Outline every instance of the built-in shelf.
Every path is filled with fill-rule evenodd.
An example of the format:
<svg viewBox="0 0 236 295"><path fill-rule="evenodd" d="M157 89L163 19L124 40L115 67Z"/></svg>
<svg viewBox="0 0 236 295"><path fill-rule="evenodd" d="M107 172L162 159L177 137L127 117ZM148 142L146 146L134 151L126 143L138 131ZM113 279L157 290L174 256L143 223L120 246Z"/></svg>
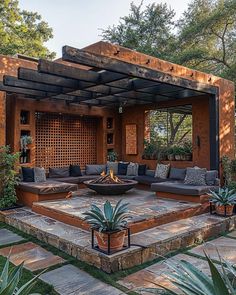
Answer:
<svg viewBox="0 0 236 295"><path fill-rule="evenodd" d="M114 122L113 118L109 117L107 118L107 122L106 126L107 124L106 128L109 129L113 129L114 127Z"/></svg>
<svg viewBox="0 0 236 295"><path fill-rule="evenodd" d="M107 145L115 144L114 143L114 134L112 133L107 133Z"/></svg>
<svg viewBox="0 0 236 295"><path fill-rule="evenodd" d="M23 125L29 125L30 123L30 113L29 111L21 110L20 115L20 124Z"/></svg>

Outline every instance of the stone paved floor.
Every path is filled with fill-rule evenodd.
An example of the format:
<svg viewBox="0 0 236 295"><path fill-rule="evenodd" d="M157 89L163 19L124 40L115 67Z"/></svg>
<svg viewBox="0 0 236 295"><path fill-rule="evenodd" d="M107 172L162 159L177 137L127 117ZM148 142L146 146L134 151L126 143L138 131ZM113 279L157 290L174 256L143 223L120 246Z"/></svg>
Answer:
<svg viewBox="0 0 236 295"><path fill-rule="evenodd" d="M111 286L106 284L91 276L85 272L72 265L66 265L51 271L45 273L40 276L40 279L49 284L53 285L55 290L62 295L117 295L126 294L121 291Z"/></svg>
<svg viewBox="0 0 236 295"><path fill-rule="evenodd" d="M10 252L10 260L13 264L18 265L24 261L24 267L29 270L31 271L35 271L41 269L47 268L54 265L65 262L65 260L58 256L54 255L41 247L33 243L29 242L21 244L12 246L0 249L0 255L5 256L3 257L8 257Z"/></svg>
<svg viewBox="0 0 236 295"><path fill-rule="evenodd" d="M91 203L95 204L100 208L108 198L112 204L116 204L119 199L121 199L125 202L129 203L130 214L132 217L131 222L137 222L145 219L149 219L154 217L163 215L169 213L174 213L178 211L190 208L194 208L199 207L199 204L188 202L183 202L174 200L170 200L158 199L155 193L149 191L134 189L131 190L124 195L114 196L105 196L99 195L89 189L82 189L74 193L74 197L72 199L49 201L37 203L41 206L46 208L60 211L61 213L84 219L84 215L82 213L90 209Z"/></svg>
<svg viewBox="0 0 236 295"><path fill-rule="evenodd" d="M0 229L0 246L1 246L5 245L19 242L24 240L23 237L20 236L6 229Z"/></svg>
<svg viewBox="0 0 236 295"><path fill-rule="evenodd" d="M223 257L233 264L235 263L236 259L236 240L230 237L231 236L236 237L236 230L228 235L229 237L221 237L213 240L209 243L202 245L196 247L189 251L185 254L179 254L168 259L171 264L174 261L178 263L179 260L183 259L191 263L195 266L201 271L209 275L210 273L207 262L201 258L203 257L203 250L204 248L212 259L218 259L216 252L216 246L222 257ZM156 285L162 285L169 288L173 291L178 292L177 288L172 284L168 280L163 274L174 272L168 266L161 261L154 264L130 275L119 281L118 283L123 286L127 288L140 294L150 294L152 293L143 290L143 288L150 288L161 289ZM198 254L202 257L195 257L190 254Z"/></svg>

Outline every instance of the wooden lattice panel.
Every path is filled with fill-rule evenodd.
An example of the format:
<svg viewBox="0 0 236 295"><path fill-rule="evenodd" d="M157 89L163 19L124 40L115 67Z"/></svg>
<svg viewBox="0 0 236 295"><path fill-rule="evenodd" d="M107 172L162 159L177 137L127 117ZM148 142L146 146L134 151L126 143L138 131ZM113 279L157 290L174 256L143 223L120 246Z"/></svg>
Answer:
<svg viewBox="0 0 236 295"><path fill-rule="evenodd" d="M97 155L97 119L93 118L76 116L64 114L44 113L38 112L35 114L36 118L36 136L35 143L36 165L47 169L50 167L64 167L73 164L79 164L83 169L86 164L92 164L96 163Z"/></svg>
<svg viewBox="0 0 236 295"><path fill-rule="evenodd" d="M136 155L137 153L137 125L135 124L128 124L125 126L126 130L126 154L129 155Z"/></svg>

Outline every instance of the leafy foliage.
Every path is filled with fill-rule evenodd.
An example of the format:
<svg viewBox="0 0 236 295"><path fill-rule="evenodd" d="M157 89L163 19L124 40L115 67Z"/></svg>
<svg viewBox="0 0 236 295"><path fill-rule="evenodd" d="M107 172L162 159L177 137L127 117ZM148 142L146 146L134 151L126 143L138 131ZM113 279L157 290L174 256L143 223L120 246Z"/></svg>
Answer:
<svg viewBox="0 0 236 295"><path fill-rule="evenodd" d="M1 274L0 275L0 295L28 295L33 288L36 283L37 278L41 275L41 273L33 278L29 281L19 288L18 287L22 274L23 266L24 262L10 270L9 269L9 259L7 259L4 267Z"/></svg>
<svg viewBox="0 0 236 295"><path fill-rule="evenodd" d="M15 167L19 160L19 153L11 154L10 151L10 147L8 146L4 146L0 147L0 167L1 165L0 174L0 208L4 208L9 207L15 203L16 201L16 196L15 185L17 184L18 180L17 173Z"/></svg>
<svg viewBox="0 0 236 295"><path fill-rule="evenodd" d="M209 256L205 252L205 256L207 260L211 275L210 277L202 272L195 266L187 261L183 260L177 263L171 263L167 261L165 262L168 267L173 271L165 275L174 286L178 288L178 293L169 289L170 288L160 285L157 286L163 288L167 293L167 294L174 295L180 294L193 295L235 295L236 293L235 285L236 273L235 269L226 261L223 261L220 257L221 267L221 271L219 271L215 264L214 264ZM152 288L144 290L154 294L160 294L160 290ZM225 262L226 266L223 266Z"/></svg>
<svg viewBox="0 0 236 295"><path fill-rule="evenodd" d="M18 0L1 0L0 3L0 54L13 55L18 53L30 56L36 57L47 58L51 59L55 57L55 53L48 50L44 45L44 43L53 37L52 30L45 21L42 21L42 17L37 13L31 12L24 10L20 10Z"/></svg>
<svg viewBox="0 0 236 295"><path fill-rule="evenodd" d="M130 14L120 19L120 23L116 26L110 26L108 29L104 30L102 35L105 40L154 56L187 66L201 71L210 72L216 75L232 80L236 82L236 0L192 0L189 4L187 9L179 20L174 20L175 12L165 4L153 4L143 7L143 1L139 6L131 5Z"/></svg>
<svg viewBox="0 0 236 295"><path fill-rule="evenodd" d="M103 211L95 205L91 205L91 210L84 213L82 213L86 216L85 219L88 223L94 227L99 229L99 231L104 232L109 232L119 230L123 228L127 223L127 220L129 216L128 211L128 203L126 203L122 204L122 200L119 200L114 208L112 207L111 203L107 200L104 204L104 206Z"/></svg>
<svg viewBox="0 0 236 295"><path fill-rule="evenodd" d="M223 205L235 205L236 203L236 194L234 189L230 190L227 188L219 188L218 192L213 191L209 191L211 192L207 194L211 197L210 200L211 202L218 206Z"/></svg>

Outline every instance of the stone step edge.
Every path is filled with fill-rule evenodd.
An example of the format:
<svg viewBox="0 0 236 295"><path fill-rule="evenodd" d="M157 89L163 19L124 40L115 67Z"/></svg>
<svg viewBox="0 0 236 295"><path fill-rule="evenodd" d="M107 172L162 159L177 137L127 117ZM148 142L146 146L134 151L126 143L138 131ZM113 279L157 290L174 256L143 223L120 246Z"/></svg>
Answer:
<svg viewBox="0 0 236 295"><path fill-rule="evenodd" d="M145 248L137 247L132 247L129 249L109 256L96 251L87 246L80 246L71 242L67 242L65 239L53 234L49 234L45 231L35 228L37 231L31 229L26 220L17 220L17 218L6 216L6 223L16 227L22 231L37 237L39 239L63 251L68 254L97 267L109 273L125 269L156 259L158 254L163 256L174 251L191 246L201 240L203 241L209 238L226 232L235 229L236 218L231 218L219 219L219 221L213 224L204 226L193 230L184 232L163 240L151 244ZM55 239L59 240L57 245L55 245ZM14 219L17 221L15 224Z"/></svg>
<svg viewBox="0 0 236 295"><path fill-rule="evenodd" d="M162 225L176 221L200 215L209 212L209 204L205 203L200 205L193 208L192 207L184 208L178 211L174 212L166 213L159 217L158 216L154 216L148 219L129 223L129 227L132 234L144 231ZM47 208L38 202L33 204L32 209L33 212L52 218L69 225L77 227L83 230L89 231L90 229L89 225L85 221L78 217L65 213L62 214L60 210L56 209Z"/></svg>

